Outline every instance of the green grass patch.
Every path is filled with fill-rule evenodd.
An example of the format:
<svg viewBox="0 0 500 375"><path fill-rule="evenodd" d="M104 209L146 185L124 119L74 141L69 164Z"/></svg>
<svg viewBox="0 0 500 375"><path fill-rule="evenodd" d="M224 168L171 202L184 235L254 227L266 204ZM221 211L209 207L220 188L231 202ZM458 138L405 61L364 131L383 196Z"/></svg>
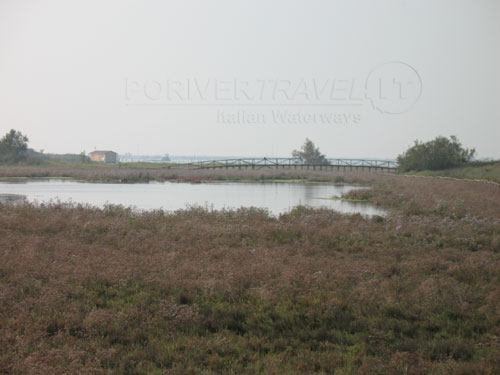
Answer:
<svg viewBox="0 0 500 375"><path fill-rule="evenodd" d="M462 167L436 171L409 172L408 175L443 177L447 177L463 179L469 179L486 180L500 183L500 161L494 161L492 162L472 162Z"/></svg>

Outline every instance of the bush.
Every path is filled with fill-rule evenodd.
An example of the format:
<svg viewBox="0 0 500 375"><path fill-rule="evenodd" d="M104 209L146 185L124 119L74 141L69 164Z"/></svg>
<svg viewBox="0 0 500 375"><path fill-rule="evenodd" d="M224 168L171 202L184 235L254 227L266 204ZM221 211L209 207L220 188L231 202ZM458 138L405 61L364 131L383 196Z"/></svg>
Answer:
<svg viewBox="0 0 500 375"><path fill-rule="evenodd" d="M475 149L467 149L462 147L462 145L454 135L449 138L440 136L431 141L423 143L416 140L415 144L397 158L400 171L407 171L439 170L456 167L468 162L472 159L475 153Z"/></svg>

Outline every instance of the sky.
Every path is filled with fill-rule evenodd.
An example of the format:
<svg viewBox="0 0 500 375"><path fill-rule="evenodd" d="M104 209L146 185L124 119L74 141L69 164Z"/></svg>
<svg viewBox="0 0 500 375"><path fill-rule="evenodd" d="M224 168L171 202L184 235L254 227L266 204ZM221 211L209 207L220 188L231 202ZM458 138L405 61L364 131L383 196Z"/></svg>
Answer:
<svg viewBox="0 0 500 375"><path fill-rule="evenodd" d="M394 158L417 140L427 141L437 136L456 135L466 147L475 147L479 158L500 158L500 21L500 2L496 0L378 0L238 0L136 0L0 0L0 134L14 128L28 135L32 149L56 153L78 153L98 149L113 150L119 153L148 154L242 156L288 156L309 137L327 157Z"/></svg>

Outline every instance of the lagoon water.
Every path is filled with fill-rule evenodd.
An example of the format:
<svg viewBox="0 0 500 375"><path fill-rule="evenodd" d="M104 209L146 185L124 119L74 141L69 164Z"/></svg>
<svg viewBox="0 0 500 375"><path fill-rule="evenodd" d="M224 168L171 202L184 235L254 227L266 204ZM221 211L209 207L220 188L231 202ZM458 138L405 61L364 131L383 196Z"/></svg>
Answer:
<svg viewBox="0 0 500 375"><path fill-rule="evenodd" d="M312 207L324 207L345 213L358 213L369 216L374 215L384 215L384 211L376 208L369 204L326 199L335 196L340 196L347 191L363 188L358 186L302 183L291 183L225 182L196 184L169 182L159 182L128 184L98 183L89 183L66 180L49 179L51 180L24 180L0 182L0 201L19 202L26 200L32 202L40 202L61 201L88 204L101 207L108 203L134 207L141 210L162 209L169 211L186 208L195 205L199 205L214 209L230 209L242 207L255 207L264 208L276 215L286 212L298 205L304 205Z"/></svg>

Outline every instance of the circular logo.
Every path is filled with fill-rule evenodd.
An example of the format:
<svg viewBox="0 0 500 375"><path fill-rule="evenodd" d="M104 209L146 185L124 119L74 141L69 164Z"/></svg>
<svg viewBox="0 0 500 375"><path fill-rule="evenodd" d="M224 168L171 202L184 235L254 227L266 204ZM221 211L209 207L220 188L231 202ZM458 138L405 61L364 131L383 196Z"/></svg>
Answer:
<svg viewBox="0 0 500 375"><path fill-rule="evenodd" d="M366 97L371 101L373 108L382 113L391 114L400 114L409 111L416 103L420 97L422 92L422 81L420 76L416 70L408 64L396 61L382 64L371 70L366 80Z"/></svg>

